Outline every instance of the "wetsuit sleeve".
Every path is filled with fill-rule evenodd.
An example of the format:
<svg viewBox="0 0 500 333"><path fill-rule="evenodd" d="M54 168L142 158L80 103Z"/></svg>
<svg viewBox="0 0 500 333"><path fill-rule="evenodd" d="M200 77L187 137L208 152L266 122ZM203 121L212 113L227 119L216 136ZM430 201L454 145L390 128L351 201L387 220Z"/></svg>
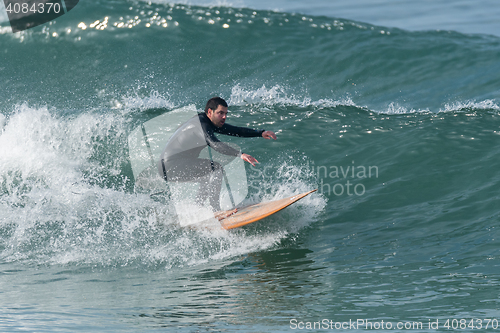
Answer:
<svg viewBox="0 0 500 333"><path fill-rule="evenodd" d="M244 127L240 127L227 124L225 124L220 128L215 128L216 132L221 134L240 137L260 137L264 131L265 130L257 130L249 128Z"/></svg>
<svg viewBox="0 0 500 333"><path fill-rule="evenodd" d="M205 133L205 138L208 145L219 153L232 156L240 156L242 152L218 140L214 133L218 133L226 135L241 137L257 137L262 136L263 130L256 130L249 128L233 126L228 124L224 124L223 126L219 128L212 124L208 118L205 113L200 113L199 117L203 132Z"/></svg>

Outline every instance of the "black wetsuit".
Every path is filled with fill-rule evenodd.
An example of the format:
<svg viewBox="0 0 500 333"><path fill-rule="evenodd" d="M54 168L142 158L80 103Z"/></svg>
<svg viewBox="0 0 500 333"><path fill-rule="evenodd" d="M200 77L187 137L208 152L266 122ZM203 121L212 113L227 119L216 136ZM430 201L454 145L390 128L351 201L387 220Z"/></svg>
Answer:
<svg viewBox="0 0 500 333"><path fill-rule="evenodd" d="M221 128L214 125L205 113L199 113L177 129L169 140L160 158L158 165L158 170L161 176L167 181L179 182L192 181L196 181L200 183L200 188L198 192L197 201L201 204L208 196L211 206L216 210L220 210L218 197L219 197L222 180L222 174L223 170L220 164L207 159L199 158L201 151L208 146L222 154L237 157L241 155L240 151L218 140L214 133L240 137L260 137L265 130L258 130L242 127L233 126L225 123Z"/></svg>

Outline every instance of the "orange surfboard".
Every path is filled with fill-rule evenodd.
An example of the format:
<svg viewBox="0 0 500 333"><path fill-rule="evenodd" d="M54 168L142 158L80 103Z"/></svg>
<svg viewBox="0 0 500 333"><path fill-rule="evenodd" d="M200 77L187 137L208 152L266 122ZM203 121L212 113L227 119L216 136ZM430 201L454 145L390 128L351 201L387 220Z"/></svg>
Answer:
<svg viewBox="0 0 500 333"><path fill-rule="evenodd" d="M243 226L255 222L271 215L281 210L303 198L311 193L312 193L318 190L316 189L290 197L269 202L261 203L241 208L236 213L225 218L220 221L221 225L224 229L231 229Z"/></svg>

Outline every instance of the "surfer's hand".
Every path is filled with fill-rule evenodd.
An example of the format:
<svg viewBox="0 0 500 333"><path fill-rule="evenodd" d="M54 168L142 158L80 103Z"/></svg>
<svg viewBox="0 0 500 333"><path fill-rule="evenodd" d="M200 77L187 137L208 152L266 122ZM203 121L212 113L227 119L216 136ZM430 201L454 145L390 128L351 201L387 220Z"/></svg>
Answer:
<svg viewBox="0 0 500 333"><path fill-rule="evenodd" d="M253 165L254 167L255 165L255 163L259 163L255 158L247 154L243 153L242 152L241 157L242 159L247 162Z"/></svg>
<svg viewBox="0 0 500 333"><path fill-rule="evenodd" d="M277 139L276 134L274 132L270 131L265 131L262 133L262 137L264 137L266 139L271 139L271 138L275 140Z"/></svg>

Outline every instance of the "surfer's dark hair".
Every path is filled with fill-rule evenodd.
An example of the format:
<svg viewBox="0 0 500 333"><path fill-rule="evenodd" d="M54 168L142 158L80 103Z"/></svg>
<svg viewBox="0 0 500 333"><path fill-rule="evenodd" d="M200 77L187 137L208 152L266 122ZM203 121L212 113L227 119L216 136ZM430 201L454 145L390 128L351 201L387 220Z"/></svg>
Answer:
<svg viewBox="0 0 500 333"><path fill-rule="evenodd" d="M218 107L220 105L222 105L224 107L228 107L228 106L225 100L219 97L212 97L207 103L205 109L205 113L208 113L208 109L212 109L214 112Z"/></svg>

